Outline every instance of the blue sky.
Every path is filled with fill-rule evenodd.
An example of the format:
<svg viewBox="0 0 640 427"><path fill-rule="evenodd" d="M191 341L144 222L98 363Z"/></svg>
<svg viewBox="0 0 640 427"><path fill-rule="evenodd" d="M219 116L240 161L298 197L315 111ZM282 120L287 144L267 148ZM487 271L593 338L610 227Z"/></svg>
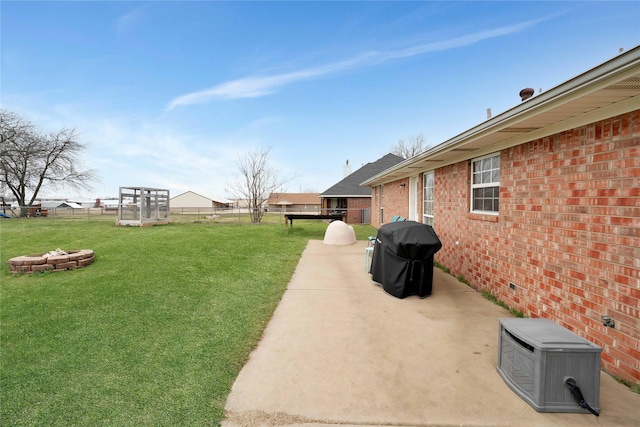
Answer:
<svg viewBox="0 0 640 427"><path fill-rule="evenodd" d="M189 190L217 199L226 199L228 185L238 177L237 160L251 150L271 147L270 162L289 181L287 191L323 191L341 179L346 159L355 169L388 153L397 142L422 133L430 145L438 144L486 120L487 107L496 115L520 103L518 92L526 86L545 91L617 55L619 48L629 49L640 44L640 2L234 2L91 2L18 2L1 1L1 48L0 107L16 112L45 131L75 127L88 148L82 155L84 167L97 169L99 177L92 190L76 194L62 190L42 192L46 196L104 198L118 195L118 186L144 186L170 189L172 197Z"/></svg>

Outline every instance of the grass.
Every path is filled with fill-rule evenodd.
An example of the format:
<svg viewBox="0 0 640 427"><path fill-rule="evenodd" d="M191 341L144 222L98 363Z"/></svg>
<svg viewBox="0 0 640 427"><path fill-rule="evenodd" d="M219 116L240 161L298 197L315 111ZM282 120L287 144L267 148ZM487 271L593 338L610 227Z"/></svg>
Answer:
<svg viewBox="0 0 640 427"><path fill-rule="evenodd" d="M39 218L0 221L1 282L0 289L0 415L3 425L21 426L38 425L56 426L67 425L217 425L224 417L224 405L232 383L257 342L280 299L308 240L323 238L326 224L319 221L297 221L287 234L282 224L241 225L237 224L187 223L145 228L115 227L112 221L70 221ZM30 275L11 275L6 260L15 256L45 252L59 247L67 250L88 248L95 250L95 263L87 267L71 271ZM375 232L371 226L354 227L361 240Z"/></svg>
<svg viewBox="0 0 640 427"><path fill-rule="evenodd" d="M458 281L470 287L471 287L470 282L463 277L465 276L459 275L458 274L457 279Z"/></svg>
<svg viewBox="0 0 640 427"><path fill-rule="evenodd" d="M498 298L493 294L489 291L485 290L481 290L481 295L486 299L503 308L507 310L515 317L521 318L525 317L524 313L517 309L511 307L507 304ZM434 267L438 268L444 272L448 274L452 274L450 269L441 264L437 262L434 262ZM470 287L472 287L469 281L462 275L459 275L455 278L460 282Z"/></svg>
<svg viewBox="0 0 640 427"><path fill-rule="evenodd" d="M634 383L630 381L620 377L616 375L612 375L612 376L615 380L621 384L625 385L627 387L632 391L638 394L640 394L640 383Z"/></svg>
<svg viewBox="0 0 640 427"><path fill-rule="evenodd" d="M480 292L483 296L483 297L497 305L507 310L515 317L520 318L524 318L525 316L523 312L517 309L511 307L498 298L489 291L484 290Z"/></svg>

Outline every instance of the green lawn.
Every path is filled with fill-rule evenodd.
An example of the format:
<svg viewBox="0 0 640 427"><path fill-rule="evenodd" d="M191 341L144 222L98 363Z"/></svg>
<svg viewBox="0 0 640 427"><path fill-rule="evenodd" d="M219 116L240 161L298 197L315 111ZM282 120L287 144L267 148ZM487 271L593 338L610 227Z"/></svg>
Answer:
<svg viewBox="0 0 640 427"><path fill-rule="evenodd" d="M299 221L287 232L282 224L247 225L200 223L174 224L149 228L115 227L112 221L72 221L44 219L0 220L1 285L0 289L0 424L13 426L112 425L217 425L223 417L226 397L234 380L260 336L279 301L308 240L323 238L326 224L319 221ZM12 257L57 249L91 249L95 251L95 264L74 271L27 275L10 275L7 260ZM375 232L371 226L355 226L359 240Z"/></svg>

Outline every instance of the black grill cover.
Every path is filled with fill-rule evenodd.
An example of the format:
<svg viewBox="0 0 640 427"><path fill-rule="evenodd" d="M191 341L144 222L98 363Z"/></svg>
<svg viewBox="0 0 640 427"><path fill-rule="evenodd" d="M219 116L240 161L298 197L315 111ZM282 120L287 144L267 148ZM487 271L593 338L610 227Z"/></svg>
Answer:
<svg viewBox="0 0 640 427"><path fill-rule="evenodd" d="M443 246L431 226L413 221L402 221L382 225L378 231L377 238L374 248L370 272L374 281L380 283L386 292L398 298L404 298L411 295L425 297L431 294L433 277L433 255Z"/></svg>

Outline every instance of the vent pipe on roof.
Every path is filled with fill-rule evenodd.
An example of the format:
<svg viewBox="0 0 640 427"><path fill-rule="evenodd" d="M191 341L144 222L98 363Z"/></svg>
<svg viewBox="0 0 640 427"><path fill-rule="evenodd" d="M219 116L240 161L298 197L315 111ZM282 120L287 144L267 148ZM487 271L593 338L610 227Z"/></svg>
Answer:
<svg viewBox="0 0 640 427"><path fill-rule="evenodd" d="M524 101L528 99L533 96L534 92L535 92L533 88L525 88L519 92L520 98L521 96L521 101Z"/></svg>
<svg viewBox="0 0 640 427"><path fill-rule="evenodd" d="M492 113L491 108L487 108L486 111L487 120L488 118L489 120L492 116Z"/></svg>
<svg viewBox="0 0 640 427"><path fill-rule="evenodd" d="M351 166L349 165L349 161L347 158L346 163L343 168L343 174L345 178L351 174Z"/></svg>

